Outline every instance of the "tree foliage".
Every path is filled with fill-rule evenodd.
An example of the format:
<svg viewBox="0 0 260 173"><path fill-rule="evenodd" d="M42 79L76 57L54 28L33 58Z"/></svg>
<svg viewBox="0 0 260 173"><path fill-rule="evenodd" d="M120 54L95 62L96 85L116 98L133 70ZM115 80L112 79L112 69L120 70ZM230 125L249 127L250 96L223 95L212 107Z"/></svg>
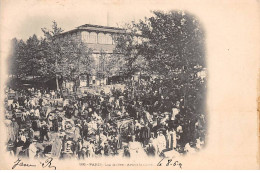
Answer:
<svg viewBox="0 0 260 173"><path fill-rule="evenodd" d="M61 72L64 79L70 81L75 81L79 80L79 77L83 75L91 74L93 69L93 63L92 50L90 49L83 43L82 42L78 43L73 40L68 40L66 41L66 45L64 48L63 55L64 55L61 63L60 64Z"/></svg>
<svg viewBox="0 0 260 173"><path fill-rule="evenodd" d="M54 78L58 76L64 80L71 81L76 83L80 76L84 74L91 74L93 57L92 59L92 51L83 43L71 38L67 38L59 39L60 34L64 31L59 27L55 21L54 21L51 29L41 28L44 34L44 38L38 39L36 35L31 36L25 42L22 40L17 40L15 37L12 41L12 47L8 62L9 66L9 74L15 75L17 78L33 76L31 77L38 77L46 81Z"/></svg>
<svg viewBox="0 0 260 173"><path fill-rule="evenodd" d="M206 66L204 44L204 31L196 17L183 11L174 11L168 12L154 11L152 17L141 20L137 23L134 22L126 27L127 33L116 38L117 42L115 53L124 54L125 65L129 68L125 71L131 72L133 74L139 71L144 71L146 75L156 76L158 79L156 83L157 89L161 91L161 94L167 97L171 96L173 101L183 100L186 109L190 112L204 112L203 104L205 104L206 82L205 78L199 75L201 72L205 71Z"/></svg>

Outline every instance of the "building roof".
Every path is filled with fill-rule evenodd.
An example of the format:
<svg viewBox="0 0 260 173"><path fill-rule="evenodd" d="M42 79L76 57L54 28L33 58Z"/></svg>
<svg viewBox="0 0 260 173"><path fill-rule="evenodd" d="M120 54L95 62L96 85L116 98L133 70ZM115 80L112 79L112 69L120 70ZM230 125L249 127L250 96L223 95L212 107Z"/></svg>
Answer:
<svg viewBox="0 0 260 173"><path fill-rule="evenodd" d="M78 27L75 28L77 29L74 29L64 32L58 35L64 35L74 33L78 31L83 31L96 32L113 33L119 33L121 34L126 33L125 29L120 28L116 27L103 26L99 25L85 24L86 25L82 25Z"/></svg>
<svg viewBox="0 0 260 173"><path fill-rule="evenodd" d="M80 29L84 29L89 30L101 31L114 32L125 33L125 29L120 28L116 27L103 26L99 25L85 24L86 25L82 25L76 28Z"/></svg>

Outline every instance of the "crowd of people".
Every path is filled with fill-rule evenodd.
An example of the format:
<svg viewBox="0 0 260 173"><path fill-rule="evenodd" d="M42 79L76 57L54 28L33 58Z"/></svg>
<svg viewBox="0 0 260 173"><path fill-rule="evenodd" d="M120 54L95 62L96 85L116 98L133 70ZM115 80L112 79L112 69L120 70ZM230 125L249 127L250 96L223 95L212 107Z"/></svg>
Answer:
<svg viewBox="0 0 260 173"><path fill-rule="evenodd" d="M193 153L201 149L205 144L206 120L204 114L198 114L192 115L188 114L183 103L183 98L175 102L168 97L163 97L159 95L157 91L149 90L149 97L141 97L139 93L135 92L135 95L127 89L112 89L108 94L103 91L95 93L72 94L65 96L61 96L58 91L37 90L33 88L29 88L21 91L13 91L17 94L11 99L7 97L6 108L7 148L10 154L22 157L43 158L49 156L56 157L61 159L70 158L84 159L90 157L113 156L117 155L119 156L132 158L141 155L154 156L183 155L187 153ZM11 94L11 89L6 92ZM146 95L145 91L141 94Z"/></svg>

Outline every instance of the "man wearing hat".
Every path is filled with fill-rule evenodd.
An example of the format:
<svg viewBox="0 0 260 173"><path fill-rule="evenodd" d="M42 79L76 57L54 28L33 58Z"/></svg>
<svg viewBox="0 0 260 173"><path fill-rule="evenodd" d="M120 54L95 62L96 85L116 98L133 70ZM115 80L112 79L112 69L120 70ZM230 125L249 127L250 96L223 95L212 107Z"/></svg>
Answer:
<svg viewBox="0 0 260 173"><path fill-rule="evenodd" d="M153 144L153 140L154 139L150 138L148 145L146 148L147 155L150 156L155 156L155 152L156 150Z"/></svg>
<svg viewBox="0 0 260 173"><path fill-rule="evenodd" d="M91 139L89 145L88 144L88 149L87 154L88 152L88 157L94 157L95 155L95 148L94 141L95 140Z"/></svg>
<svg viewBox="0 0 260 173"><path fill-rule="evenodd" d="M124 147L123 157L130 157L130 153L129 148L126 144Z"/></svg>
<svg viewBox="0 0 260 173"><path fill-rule="evenodd" d="M44 138L45 136L47 140L49 140L48 131L49 130L47 125L44 119L41 123L40 130L40 142L43 142Z"/></svg>
<svg viewBox="0 0 260 173"><path fill-rule="evenodd" d="M108 141L105 141L104 144L104 154L105 156L109 156L111 151L109 150L111 150L109 144L108 146Z"/></svg>

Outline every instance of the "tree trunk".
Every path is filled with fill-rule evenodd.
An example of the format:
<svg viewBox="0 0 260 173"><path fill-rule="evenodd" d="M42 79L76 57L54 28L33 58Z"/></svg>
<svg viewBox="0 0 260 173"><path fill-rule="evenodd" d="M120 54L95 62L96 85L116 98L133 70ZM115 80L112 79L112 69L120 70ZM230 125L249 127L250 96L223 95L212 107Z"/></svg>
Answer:
<svg viewBox="0 0 260 173"><path fill-rule="evenodd" d="M59 90L59 86L58 75L56 73L56 86L57 92Z"/></svg>
<svg viewBox="0 0 260 173"><path fill-rule="evenodd" d="M58 92L59 90L59 86L58 75L56 71L56 88ZM56 70L58 66L57 59L56 57L55 64L56 68Z"/></svg>
<svg viewBox="0 0 260 173"><path fill-rule="evenodd" d="M76 93L77 91L77 87L76 84L77 86L76 81L74 78L73 83L73 92Z"/></svg>
<svg viewBox="0 0 260 173"><path fill-rule="evenodd" d="M88 73L87 75L87 87L89 87L89 83L90 79L89 80L90 77Z"/></svg>

